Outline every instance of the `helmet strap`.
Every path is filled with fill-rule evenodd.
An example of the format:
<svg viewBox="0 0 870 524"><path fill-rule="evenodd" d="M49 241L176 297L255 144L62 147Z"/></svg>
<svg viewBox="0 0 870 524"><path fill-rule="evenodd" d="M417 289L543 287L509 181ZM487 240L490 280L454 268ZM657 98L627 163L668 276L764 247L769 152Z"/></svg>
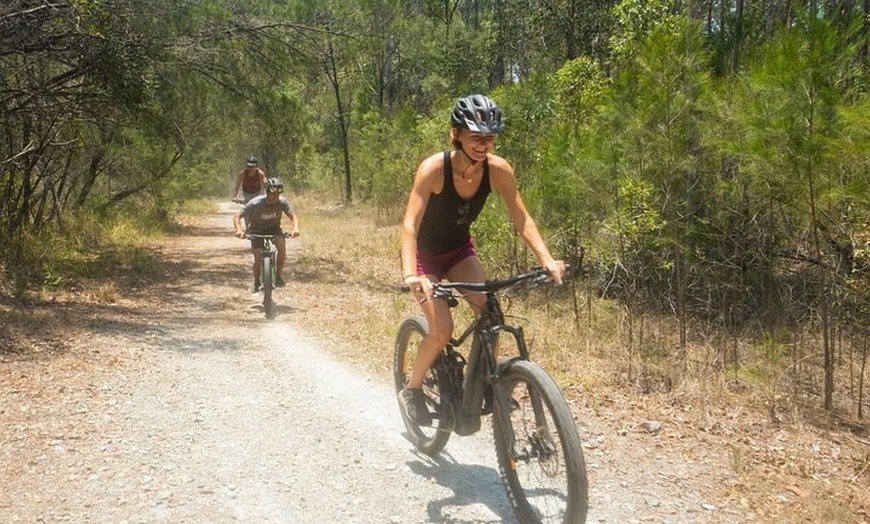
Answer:
<svg viewBox="0 0 870 524"><path fill-rule="evenodd" d="M465 151L464 146L460 141L460 150L467 159L469 160L470 164L469 168L475 165L478 161L474 159Z"/></svg>
<svg viewBox="0 0 870 524"><path fill-rule="evenodd" d="M457 127L452 127L452 142L455 148L462 152L463 155L468 159L470 163L470 167L475 165L478 161L473 159L465 150L464 145L460 139L459 141L458 135L460 131Z"/></svg>

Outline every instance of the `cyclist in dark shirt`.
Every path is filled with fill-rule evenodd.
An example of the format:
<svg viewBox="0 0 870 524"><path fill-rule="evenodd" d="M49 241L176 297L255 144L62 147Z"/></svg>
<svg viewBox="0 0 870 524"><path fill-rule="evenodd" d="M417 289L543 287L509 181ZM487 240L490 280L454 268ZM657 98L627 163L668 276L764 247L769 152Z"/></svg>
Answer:
<svg viewBox="0 0 870 524"><path fill-rule="evenodd" d="M251 200L237 214L233 215L233 222L236 236L243 239L246 233L265 235L279 235L283 232L281 226L282 215L286 215L291 221L292 226L290 237L299 237L299 219L289 202L281 194L284 190L283 183L277 178L273 177L266 180L266 193ZM253 267L254 283L252 289L253 294L258 292L261 286L260 271L260 260L262 256L265 239L253 237L250 241L254 258ZM282 274L286 258L286 244L284 236L279 236L273 241L277 249L276 272L276 286L280 287L284 286ZM243 217L247 226L245 230L242 226Z"/></svg>
<svg viewBox="0 0 870 524"><path fill-rule="evenodd" d="M246 160L246 167L238 173L233 194L233 202L238 203L245 204L253 198L264 193L266 182L266 173L259 167L257 158L252 155Z"/></svg>
<svg viewBox="0 0 870 524"><path fill-rule="evenodd" d="M443 347L448 343L453 331L453 320L446 302L432 299L432 283L443 279L468 282L484 282L487 277L475 250L469 228L481 211L490 192L497 192L505 203L515 228L555 282L561 283L565 268L564 263L552 257L519 194L513 169L506 159L492 153L496 134L503 131L501 109L489 96L477 94L459 98L451 113L451 141L455 149L434 154L423 161L418 167L402 224L400 243L403 279L418 300L428 322L429 332L422 342L408 382L399 395L400 404L410 418L420 425L431 425L431 415L427 410L421 388L426 373ZM484 297L475 295L467 297L476 313L483 309Z"/></svg>

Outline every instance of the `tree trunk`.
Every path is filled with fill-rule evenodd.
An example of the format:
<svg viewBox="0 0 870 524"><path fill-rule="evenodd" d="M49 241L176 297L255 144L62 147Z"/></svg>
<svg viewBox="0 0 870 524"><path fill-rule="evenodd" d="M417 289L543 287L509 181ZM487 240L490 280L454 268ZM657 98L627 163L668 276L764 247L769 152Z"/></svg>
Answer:
<svg viewBox="0 0 870 524"><path fill-rule="evenodd" d="M859 419L863 419L863 403L864 381L868 351L868 339L865 334L863 341L863 345L862 358L859 377L858 388L858 406L857 415Z"/></svg>
<svg viewBox="0 0 870 524"><path fill-rule="evenodd" d="M335 100L338 117L339 136L342 149L344 169L344 182L345 204L350 204L352 201L352 179L350 162L348 130L349 126L349 117L345 113L345 105L341 93L341 79L339 75L336 56L334 48L331 41L328 46L327 61L327 72L332 87Z"/></svg>

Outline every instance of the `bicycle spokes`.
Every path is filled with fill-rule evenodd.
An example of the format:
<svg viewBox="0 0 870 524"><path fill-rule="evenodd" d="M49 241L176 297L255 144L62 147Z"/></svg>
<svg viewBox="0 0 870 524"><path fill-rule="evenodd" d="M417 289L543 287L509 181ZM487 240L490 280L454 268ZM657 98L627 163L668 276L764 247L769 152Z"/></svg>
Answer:
<svg viewBox="0 0 870 524"><path fill-rule="evenodd" d="M427 405L432 413L435 423L433 427L421 427L403 415L403 421L408 432L408 438L416 447L425 453L433 455L440 451L448 441L453 424L453 415L452 410L447 409L439 379L434 368L430 368L424 378L423 389ZM396 342L394 356L394 373L396 392L400 392L408 381L418 354L419 346L428 329L424 316L416 316L405 320L400 327Z"/></svg>
<svg viewBox="0 0 870 524"><path fill-rule="evenodd" d="M525 461L533 459L552 461L558 459L558 447L550 432L545 413L530 408L531 404L527 396L524 402L512 401L512 424L515 434L514 459Z"/></svg>
<svg viewBox="0 0 870 524"><path fill-rule="evenodd" d="M505 392L512 407L504 416L505 424L501 423L502 418L496 418L496 444L502 475L513 506L523 522L537 522L553 524L579 523L584 521L587 504L585 472L582 453L570 413L555 384L539 367L526 361L517 361L504 373Z"/></svg>
<svg viewBox="0 0 870 524"><path fill-rule="evenodd" d="M538 459L538 464L543 472L551 477L561 474L562 465L558 449L549 432L546 428L538 428L529 438L530 449L529 456L534 459Z"/></svg>

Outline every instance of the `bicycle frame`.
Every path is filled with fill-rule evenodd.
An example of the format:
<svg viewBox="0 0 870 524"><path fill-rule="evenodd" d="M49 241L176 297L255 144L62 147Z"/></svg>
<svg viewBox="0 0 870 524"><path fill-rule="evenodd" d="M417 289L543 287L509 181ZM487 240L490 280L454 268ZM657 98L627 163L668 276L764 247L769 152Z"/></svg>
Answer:
<svg viewBox="0 0 870 524"><path fill-rule="evenodd" d="M452 433L462 436L478 432L484 415L492 414L493 433L500 474L510 502L521 523L580 524L585 522L588 505L588 487L581 443L570 408L559 386L545 370L531 360L522 327L506 323L497 298L503 290L523 281L541 283L547 280L547 270L539 267L528 272L501 280L482 282L439 282L433 284L433 298L445 301L450 309L459 303L457 294L480 293L485 302L477 317L457 336L451 336L423 380L423 396L434 423L421 425L409 415L404 394L421 343L429 332L429 324L424 316L417 314L403 319L397 334L393 360L394 379L403 422L408 432L408 438L417 449L431 456L443 449ZM516 344L507 356L497 357L500 336L506 332ZM467 358L457 349L470 341Z"/></svg>
<svg viewBox="0 0 870 524"><path fill-rule="evenodd" d="M262 251L257 262L260 266L260 277L263 287L263 304L267 319L271 318L273 313L272 296L272 292L275 285L275 277L277 274L277 248L274 244L275 239L282 236L286 238L287 234L270 235L248 234L246 238L250 239L259 238L264 240Z"/></svg>
<svg viewBox="0 0 870 524"><path fill-rule="evenodd" d="M277 250L272 241L268 239L264 244L263 250L260 261L261 269L261 278L264 282L268 278L273 286L274 284L273 274L266 275L263 271L269 270L269 273L273 273L276 268L277 260ZM270 268L266 268L264 262L267 257L271 261Z"/></svg>
<svg viewBox="0 0 870 524"><path fill-rule="evenodd" d="M485 290L486 302L482 313L457 337L452 337L448 345L454 348L459 347L472 337L471 347L466 365L467 372L464 376L459 414L461 418L454 422L454 431L458 434L471 434L479 427L480 409L485 385L489 384L493 394L493 415L501 419L503 427L510 428L512 424L508 422L507 398L501 385L501 372L515 360L529 360L529 355L522 327L505 324L503 315L495 291ZM495 343L500 332L508 332L516 342L518 355L499 363L495 355ZM451 308L458 303L453 295L447 290L461 287L455 283L442 283L437 285L444 291L444 297ZM542 420L543 409L539 398L532 398L532 407L537 419ZM516 455L514 437L512 433L505 434L507 447ZM461 422L470 418L477 419L470 423Z"/></svg>
<svg viewBox="0 0 870 524"><path fill-rule="evenodd" d="M269 235L253 234L247 234L245 238L252 239L262 239L264 240L262 252L258 261L257 261L261 268L261 278L265 283L266 276L262 270L265 270L264 261L266 258L270 259L272 268L276 269L277 248L274 243L275 238L283 237L286 238L286 234Z"/></svg>

